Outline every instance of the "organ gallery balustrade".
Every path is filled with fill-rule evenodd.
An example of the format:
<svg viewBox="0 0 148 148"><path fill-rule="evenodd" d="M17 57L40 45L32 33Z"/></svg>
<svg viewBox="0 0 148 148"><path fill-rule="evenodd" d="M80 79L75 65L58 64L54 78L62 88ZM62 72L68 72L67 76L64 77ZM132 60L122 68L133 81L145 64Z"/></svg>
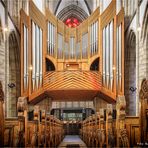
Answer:
<svg viewBox="0 0 148 148"><path fill-rule="evenodd" d="M33 101L34 99L48 91L51 87L56 85L55 89L60 89L60 85L57 81L51 81L47 83L47 76L49 80L55 77L59 78L61 83L66 83L69 88L73 87L73 83L65 77L67 79L62 82L62 78L65 74L73 79L80 79L81 82L79 87L74 86L76 90L77 89L82 90L87 84L88 88L86 89L96 89L96 87L93 87L91 80L88 84L88 75L92 75L93 79L98 80L93 83L101 88L98 89L98 95L102 95L107 98L115 102L118 95L124 95L124 35L124 12L123 7L120 11L116 16L116 1L112 0L110 4L101 15L98 8L85 20L81 24L75 28L71 28L67 26L61 21L56 18L47 8L44 15L42 14L35 5L33 1L29 1L29 12L28 16L22 9L21 12L21 80L21 95L29 97L29 101ZM97 60L94 70L98 71L98 74L94 75L93 76L91 71L93 63ZM83 71L87 75L84 81L81 79L85 75L80 75L81 72L77 71ZM74 74L77 76L71 76L70 70L75 70ZM51 74L55 75L50 78ZM82 87L82 80L84 84ZM52 69L55 72L51 72ZM57 85L53 83L58 83ZM66 88L62 88L63 90Z"/></svg>

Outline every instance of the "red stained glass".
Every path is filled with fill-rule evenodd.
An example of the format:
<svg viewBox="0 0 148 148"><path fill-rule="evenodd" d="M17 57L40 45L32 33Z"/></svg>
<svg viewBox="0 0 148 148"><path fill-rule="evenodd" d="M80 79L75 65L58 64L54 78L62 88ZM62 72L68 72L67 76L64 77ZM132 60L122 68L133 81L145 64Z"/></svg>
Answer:
<svg viewBox="0 0 148 148"><path fill-rule="evenodd" d="M65 24L69 27L77 27L80 23L78 19L74 18L68 18L65 22Z"/></svg>

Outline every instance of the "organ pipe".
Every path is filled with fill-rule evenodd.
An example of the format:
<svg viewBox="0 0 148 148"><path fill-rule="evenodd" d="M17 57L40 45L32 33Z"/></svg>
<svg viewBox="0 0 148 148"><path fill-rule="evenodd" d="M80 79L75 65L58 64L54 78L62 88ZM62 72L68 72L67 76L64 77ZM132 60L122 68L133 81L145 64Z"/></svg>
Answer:
<svg viewBox="0 0 148 148"><path fill-rule="evenodd" d="M40 27L40 87L42 84L42 29Z"/></svg>
<svg viewBox="0 0 148 148"><path fill-rule="evenodd" d="M119 67L118 65L119 69L119 80L120 90L121 88L121 73L122 69L121 71L122 67L122 58L121 49L122 51L121 46L122 42L121 41L121 33L122 35L121 29L121 25L120 23L119 30L119 47L118 45L119 49L118 48L119 52L119 65L118 63Z"/></svg>
<svg viewBox="0 0 148 148"><path fill-rule="evenodd" d="M34 92L35 84L35 25L33 21L32 23L32 68L33 66L32 71L32 88Z"/></svg>
<svg viewBox="0 0 148 148"><path fill-rule="evenodd" d="M112 91L113 79L113 39L112 41L113 37L113 20L110 24L110 88Z"/></svg>
<svg viewBox="0 0 148 148"><path fill-rule="evenodd" d="M92 46L93 56L94 54L94 24L92 24Z"/></svg>
<svg viewBox="0 0 148 148"><path fill-rule="evenodd" d="M54 56L54 25L52 23L52 56Z"/></svg>
<svg viewBox="0 0 148 148"><path fill-rule="evenodd" d="M51 56L51 47L52 49L51 40L51 35L52 37L51 28L51 23L49 21L49 28L50 32L49 30L50 35L50 39L49 37L50 43L49 52Z"/></svg>
<svg viewBox="0 0 148 148"><path fill-rule="evenodd" d="M53 24L53 57L55 54L55 26Z"/></svg>
<svg viewBox="0 0 148 148"><path fill-rule="evenodd" d="M96 50L98 53L98 20L96 23Z"/></svg>
<svg viewBox="0 0 148 148"><path fill-rule="evenodd" d="M118 53L119 39L119 30L117 26L117 35L116 40L117 38L116 45L116 85L118 89L118 56L119 58Z"/></svg>
<svg viewBox="0 0 148 148"><path fill-rule="evenodd" d="M92 25L91 23L90 30L91 35L90 40L90 45L91 55L91 57L93 53L92 52Z"/></svg>
<svg viewBox="0 0 148 148"><path fill-rule="evenodd" d="M28 28L26 26L26 75L27 79L26 77L27 81L26 79L27 82L26 83L28 89L28 77L29 75L28 70L29 66L28 61L29 63L28 58Z"/></svg>
<svg viewBox="0 0 148 148"><path fill-rule="evenodd" d="M107 25L106 30L106 85L108 89L109 83L109 25Z"/></svg>
<svg viewBox="0 0 148 148"><path fill-rule="evenodd" d="M53 26L50 22L51 26L51 57L53 54Z"/></svg>
<svg viewBox="0 0 148 148"><path fill-rule="evenodd" d="M96 22L95 22L93 27L94 29L94 55L96 52Z"/></svg>
<svg viewBox="0 0 148 148"><path fill-rule="evenodd" d="M105 68L106 64L105 58L106 52L106 35L105 37L106 33L106 28L104 28L103 31L103 84L105 87L105 82L106 70L106 66Z"/></svg>
<svg viewBox="0 0 148 148"><path fill-rule="evenodd" d="M27 86L26 81L26 77L27 79L26 74L27 76L26 65L27 61L26 60L27 55L26 54L26 29L25 24L23 30L24 28L24 89L26 89L26 84Z"/></svg>
<svg viewBox="0 0 148 148"><path fill-rule="evenodd" d="M48 25L47 29L48 27L47 31L48 33L47 34L48 38L47 45L47 54L49 54L49 43L50 45L49 38L49 23L48 21Z"/></svg>
<svg viewBox="0 0 148 148"><path fill-rule="evenodd" d="M40 51L39 46L39 37L40 39L39 34L39 28L36 24L36 40L37 38L36 43L37 46L36 51L36 86L38 90L39 80L39 49Z"/></svg>

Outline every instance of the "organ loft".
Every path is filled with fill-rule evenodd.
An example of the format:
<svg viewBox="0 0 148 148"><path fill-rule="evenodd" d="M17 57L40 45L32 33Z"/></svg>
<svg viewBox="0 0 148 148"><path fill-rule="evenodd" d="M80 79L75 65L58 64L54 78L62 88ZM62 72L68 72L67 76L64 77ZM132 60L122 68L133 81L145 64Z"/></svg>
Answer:
<svg viewBox="0 0 148 148"><path fill-rule="evenodd" d="M59 148L102 147L148 147L148 45L148 0L0 0L0 147L55 147Z"/></svg>

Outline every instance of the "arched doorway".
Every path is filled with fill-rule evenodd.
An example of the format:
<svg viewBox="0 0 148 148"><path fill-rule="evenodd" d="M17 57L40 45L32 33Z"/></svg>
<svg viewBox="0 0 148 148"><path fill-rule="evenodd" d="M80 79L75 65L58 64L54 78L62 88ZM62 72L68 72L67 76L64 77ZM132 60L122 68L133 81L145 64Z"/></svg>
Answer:
<svg viewBox="0 0 148 148"><path fill-rule="evenodd" d="M15 117L17 112L16 111L17 99L20 95L20 59L19 50L16 37L15 33L14 31L10 33L8 41L9 41L9 78L8 85L9 101L6 103L8 103L8 107L10 111L9 113L8 111L8 116L11 117Z"/></svg>
<svg viewBox="0 0 148 148"><path fill-rule="evenodd" d="M48 59L46 57L46 71L55 71L55 67L53 63Z"/></svg>
<svg viewBox="0 0 148 148"><path fill-rule="evenodd" d="M99 58L98 58L94 60L91 65L90 68L91 71L99 71Z"/></svg>
<svg viewBox="0 0 148 148"><path fill-rule="evenodd" d="M136 36L134 32L132 31L131 31L128 38L128 43L125 50L125 94L127 105L127 114L132 116L136 115Z"/></svg>

